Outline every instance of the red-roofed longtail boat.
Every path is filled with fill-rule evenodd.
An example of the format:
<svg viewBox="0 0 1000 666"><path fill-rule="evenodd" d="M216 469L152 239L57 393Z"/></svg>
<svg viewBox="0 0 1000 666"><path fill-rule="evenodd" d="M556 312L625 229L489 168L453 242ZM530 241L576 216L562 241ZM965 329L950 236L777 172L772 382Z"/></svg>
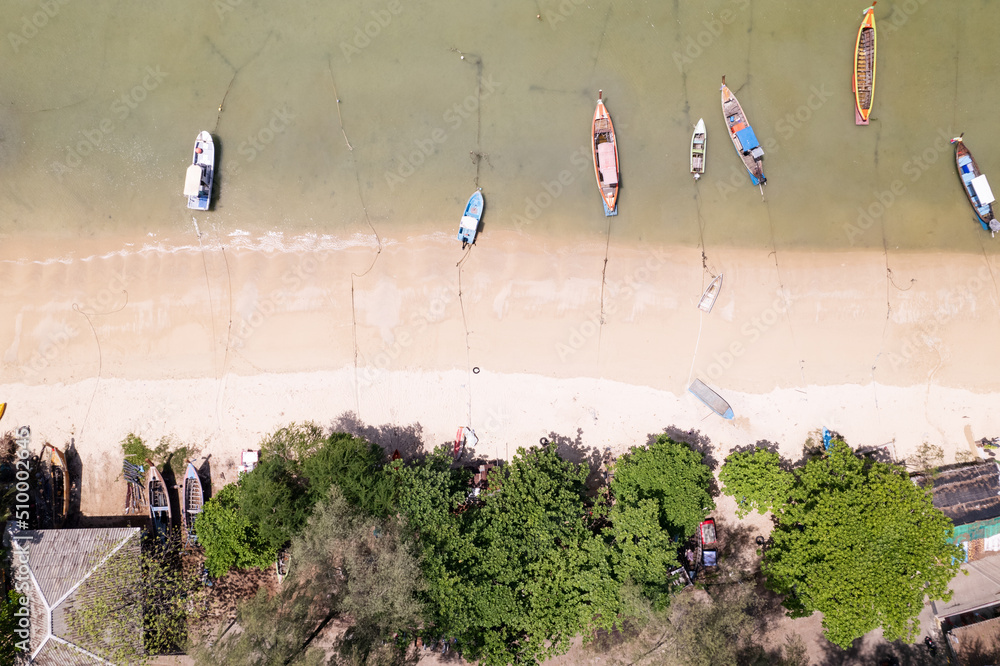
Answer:
<svg viewBox="0 0 1000 666"><path fill-rule="evenodd" d="M617 215L617 202L619 187L618 155L615 132L610 116L603 102L603 91L599 90L599 96L593 120L592 129L595 172L598 186L602 196L606 216L612 216Z"/></svg>

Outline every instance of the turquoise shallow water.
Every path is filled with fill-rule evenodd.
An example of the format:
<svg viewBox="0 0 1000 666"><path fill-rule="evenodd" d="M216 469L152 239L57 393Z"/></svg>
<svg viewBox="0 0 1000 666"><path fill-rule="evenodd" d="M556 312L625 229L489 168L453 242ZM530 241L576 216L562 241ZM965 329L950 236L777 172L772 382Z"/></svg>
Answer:
<svg viewBox="0 0 1000 666"><path fill-rule="evenodd" d="M619 135L622 193L612 231L615 241L830 249L875 248L992 252L1000 241L980 230L960 189L948 138L965 131L967 145L1000 192L1000 140L990 112L1000 100L990 46L1000 7L989 0L946 3L916 0L878 2L879 53L873 120L869 127L855 127L850 85L852 48L865 3L790 3L731 0L693 2L542 0L531 2L386 1L273 3L260 0L185 0L157 3L10 0L0 5L5 67L0 72L0 237L91 237L120 235L180 238L193 233L192 217L203 231L317 233L341 237L370 232L366 218L384 235L436 229L455 234L462 207L479 181L487 201L482 242L496 229L561 236L603 237L607 227L593 175L587 139L597 91L602 88ZM748 180L725 133L717 89L724 73L767 150L765 201ZM218 142L217 200L213 211L191 215L180 192L195 135L203 128ZM696 186L687 172L691 128L700 116L708 123L707 175Z"/></svg>

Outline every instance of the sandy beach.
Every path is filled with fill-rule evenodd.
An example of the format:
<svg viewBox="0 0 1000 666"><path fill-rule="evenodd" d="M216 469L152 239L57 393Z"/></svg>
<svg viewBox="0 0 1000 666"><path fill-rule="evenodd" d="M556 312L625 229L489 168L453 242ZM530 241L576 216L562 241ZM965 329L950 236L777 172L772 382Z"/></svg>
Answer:
<svg viewBox="0 0 1000 666"><path fill-rule="evenodd" d="M8 246L0 270L8 294L2 304L3 398L9 402L4 427L31 424L36 448L46 441L76 448L83 463L81 510L89 516L121 512L119 440L132 432L153 443L168 436L210 455L214 485L231 481L240 449L253 448L262 436L291 421L365 425L385 446L432 446L451 441L459 424L477 429L480 455L504 458L546 436L563 442L567 454L579 460L607 447L620 451L668 428L708 438L719 461L731 448L768 440L797 460L805 440L826 425L857 447L884 446L899 461L925 442L944 447L948 462L982 438L1000 435L1000 418L994 410L1000 390L1000 351L990 343L1000 322L995 256L861 251L847 253L715 248L707 267L725 275L722 293L710 315L694 307L710 278L698 248L620 244L598 236L567 242L516 232L493 232L465 257L451 234L346 238L192 234L189 239L96 239L87 243ZM717 417L685 390L698 377L727 398L737 416L730 422Z"/></svg>

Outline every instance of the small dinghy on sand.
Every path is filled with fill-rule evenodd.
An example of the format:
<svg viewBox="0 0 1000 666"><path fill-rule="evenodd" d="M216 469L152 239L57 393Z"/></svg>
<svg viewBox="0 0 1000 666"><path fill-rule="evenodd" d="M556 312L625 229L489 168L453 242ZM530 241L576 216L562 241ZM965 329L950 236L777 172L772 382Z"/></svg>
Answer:
<svg viewBox="0 0 1000 666"><path fill-rule="evenodd" d="M723 274L716 276L705 290L698 304L698 308L707 313L710 313L721 290Z"/></svg>

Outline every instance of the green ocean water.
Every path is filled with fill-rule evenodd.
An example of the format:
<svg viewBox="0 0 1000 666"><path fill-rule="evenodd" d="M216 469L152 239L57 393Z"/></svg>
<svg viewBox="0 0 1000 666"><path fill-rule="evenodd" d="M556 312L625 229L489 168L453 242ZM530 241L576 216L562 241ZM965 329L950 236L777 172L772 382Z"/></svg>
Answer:
<svg viewBox="0 0 1000 666"><path fill-rule="evenodd" d="M712 0L693 2L547 0L474 2L405 0L266 2L262 0L177 0L171 3L61 0L0 3L4 68L0 68L0 238L146 237L177 244L192 241L195 227L221 235L314 234L337 241L371 233L369 223L384 236L456 231L464 202L479 184L487 201L481 244L496 230L519 230L526 237L603 238L608 228L594 180L588 141L597 90L601 89L618 131L622 186L619 215L610 221L614 241L847 250L858 247L995 253L998 243L976 223L957 179L949 138L964 131L967 145L1000 192L1000 138L991 113L1000 101L991 39L1000 20L1000 4L988 1L881 0L877 6L878 70L871 126L855 127L850 82L854 40L866 4ZM765 198L750 182L725 134L718 91L723 74L742 103L767 154ZM207 213L188 212L181 190L194 139L200 129L213 132L218 152L215 206ZM687 171L691 129L700 116L708 125L707 175L695 185Z"/></svg>

